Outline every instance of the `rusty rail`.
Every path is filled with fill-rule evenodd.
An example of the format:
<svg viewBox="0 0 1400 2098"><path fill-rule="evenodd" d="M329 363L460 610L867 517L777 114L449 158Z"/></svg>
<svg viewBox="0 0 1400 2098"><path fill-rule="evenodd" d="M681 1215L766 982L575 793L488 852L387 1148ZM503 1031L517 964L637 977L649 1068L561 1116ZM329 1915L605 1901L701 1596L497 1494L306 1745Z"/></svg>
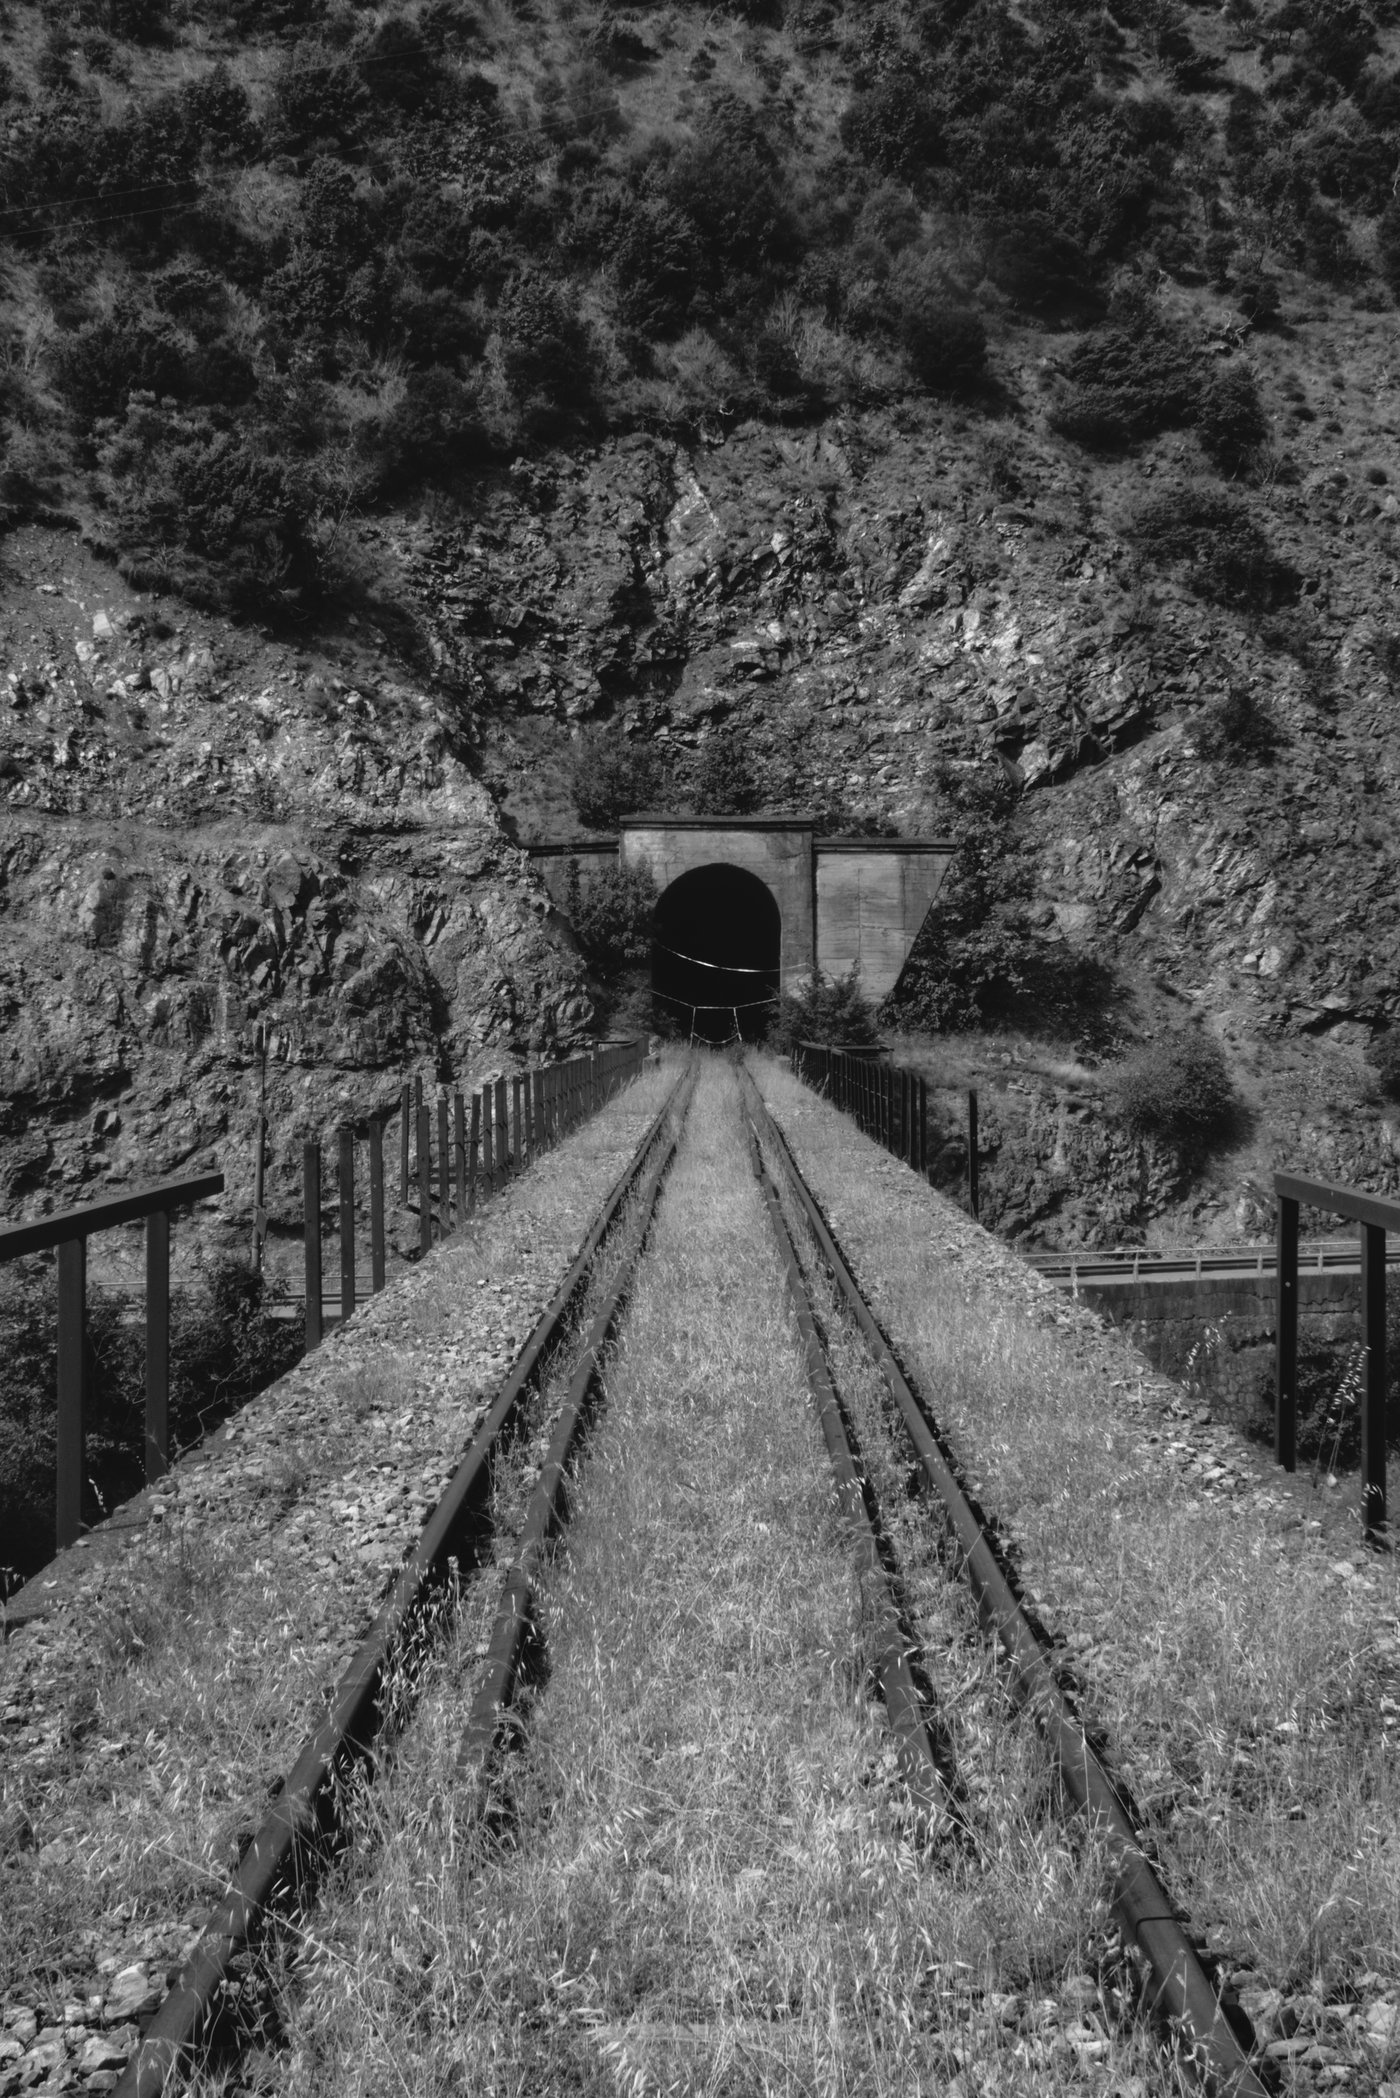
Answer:
<svg viewBox="0 0 1400 2098"><path fill-rule="evenodd" d="M1065 1787L1105 1847L1111 1866L1113 1907L1147 1963L1153 1982L1152 2010L1178 2028L1203 2079L1217 2098L1265 2098L1265 2089L1223 2010L1195 1949L1177 1919L1175 1907L1144 1852L1140 1833L1103 1763L1091 1748L998 1559L991 1537L963 1490L927 1402L910 1383L779 1129L746 1071L745 1090L751 1115L780 1168L816 1245L817 1253L881 1372L927 1480L941 1502L960 1571L972 1590L982 1624L1000 1644L1017 1698L1029 1710L1056 1758Z"/></svg>
<svg viewBox="0 0 1400 2098"><path fill-rule="evenodd" d="M474 1563L485 1531L493 1466L573 1313L599 1251L640 1179L687 1080L683 1075L637 1145L631 1159L605 1199L565 1277L522 1348L338 1686L326 1717L312 1733L239 1863L227 1893L210 1914L192 1953L115 2086L118 2098L166 2098L191 2072L193 2053L215 2016L231 1967L276 1911L292 1905L312 1883L345 1805L347 1774L369 1756L387 1716L386 1678L426 1622L428 1607L455 1563ZM403 1716L400 1690L395 1715Z"/></svg>

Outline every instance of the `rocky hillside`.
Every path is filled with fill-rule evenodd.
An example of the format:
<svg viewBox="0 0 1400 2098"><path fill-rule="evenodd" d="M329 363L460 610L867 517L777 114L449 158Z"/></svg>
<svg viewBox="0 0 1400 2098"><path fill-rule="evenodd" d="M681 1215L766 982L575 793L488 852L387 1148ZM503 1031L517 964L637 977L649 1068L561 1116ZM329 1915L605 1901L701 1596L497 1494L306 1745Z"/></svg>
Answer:
<svg viewBox="0 0 1400 2098"><path fill-rule="evenodd" d="M111 1184L218 1164L246 1217L265 1036L275 1221L299 1219L300 1137L392 1101L407 1068L471 1083L483 1068L572 1041L592 1016L578 964L547 920L550 908L469 768L456 724L430 689L407 679L374 635L335 651L298 651L180 606L137 596L69 534L29 527L7 541L0 655L4 668L6 814L0 832L0 1165L8 1214L90 1197Z"/></svg>
<svg viewBox="0 0 1400 2098"><path fill-rule="evenodd" d="M632 775L685 806L717 750L736 805L808 805L840 824L958 832L969 873L885 1019L937 1073L1012 1080L986 1118L1007 1227L1054 1238L1258 1230L1274 1162L1395 1187L1392 1124L1369 1058L1400 1015L1394 890L1400 426L1395 410L1400 41L1391 0L1008 5L1003 0L608 7L525 0L354 8L329 0L82 0L42 10L15 3L0 26L0 412L3 944L3 1183L10 1211L218 1152L237 1177L253 1114L255 1030L269 1031L275 1132L287 1173L297 1128L381 1098L410 1060L456 1077L585 1031L593 1014L580 962L517 846L606 819L579 780ZM1110 1076L1133 1043L1199 1025L1223 1044L1240 1107L1231 1137L1204 1166L1122 1132Z"/></svg>

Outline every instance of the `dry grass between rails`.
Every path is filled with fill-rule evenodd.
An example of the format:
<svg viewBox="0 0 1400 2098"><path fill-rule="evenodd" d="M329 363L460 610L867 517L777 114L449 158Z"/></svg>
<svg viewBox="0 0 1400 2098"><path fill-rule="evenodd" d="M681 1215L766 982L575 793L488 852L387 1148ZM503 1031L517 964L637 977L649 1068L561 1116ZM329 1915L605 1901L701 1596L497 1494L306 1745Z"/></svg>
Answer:
<svg viewBox="0 0 1400 2098"><path fill-rule="evenodd" d="M0 1703L7 1708L0 1853L0 1999L53 2011L94 1987L101 1958L145 1958L157 1975L178 1965L245 1839L322 1708L392 1572L460 1454L468 1429L539 1307L510 1290L525 1273L540 1304L552 1292L605 1189L676 1078L672 1065L644 1075L613 1108L572 1138L403 1287L369 1304L354 1325L239 1415L232 1449L171 1476L168 1514L118 1561L93 1573L60 1617L15 1635L0 1660Z"/></svg>
<svg viewBox="0 0 1400 2098"><path fill-rule="evenodd" d="M366 1815L363 1857L318 1925L317 1974L291 2018L289 2093L603 2092L1146 2092L1146 2049L1064 2016L1096 2000L1093 1861L1077 1857L1040 1811L1046 1771L1030 1736L1000 1749L998 1855L964 1857L950 1841L921 1856L913 1847L883 1717L865 1692L865 1605L832 1504L830 1473L805 1384L780 1272L739 1133L735 1079L717 1061L706 1070L607 1378L607 1406L587 1450L578 1512L547 1582L543 1615L551 1667L508 1781L514 1817L504 1838L482 1834L454 1766L482 1625L466 1626ZM1012 1963L1041 1998L996 1987Z"/></svg>
<svg viewBox="0 0 1400 2098"><path fill-rule="evenodd" d="M1090 1724L1103 1732L1159 1847L1169 1885L1225 1965L1252 1970L1274 1985L1336 1996L1400 1984L1400 1743L1386 1709L1400 1647L1382 1629L1400 1605L1394 1562L1368 1563L1369 1591L1332 1574L1325 1556L1277 1533L1263 1510L1199 1500L1172 1462L1145 1441L1143 1419L1116 1406L1110 1376L1131 1377L1136 1360L1115 1335L1080 1346L1054 1328L1054 1301L979 1255L980 1233L908 1174L873 1171L883 1154L776 1065L762 1066L762 1087L879 1311L999 1522L1049 1625L1069 1635Z"/></svg>

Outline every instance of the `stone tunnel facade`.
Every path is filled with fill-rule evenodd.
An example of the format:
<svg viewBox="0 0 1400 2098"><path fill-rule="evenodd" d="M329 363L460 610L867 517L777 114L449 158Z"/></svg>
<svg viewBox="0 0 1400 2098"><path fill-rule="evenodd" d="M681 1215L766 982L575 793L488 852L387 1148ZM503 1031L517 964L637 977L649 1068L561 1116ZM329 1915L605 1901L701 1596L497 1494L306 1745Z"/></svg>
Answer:
<svg viewBox="0 0 1400 2098"><path fill-rule="evenodd" d="M532 856L557 902L563 903L570 860L586 885L591 870L613 862L650 872L661 896L683 876L711 867L737 867L764 883L780 913L779 981L782 992L798 990L818 969L830 978L843 978L858 966L864 994L876 1002L893 988L916 937L946 877L956 846L944 839L818 837L811 817L777 816L703 818L641 812L623 819L618 840L532 847Z"/></svg>

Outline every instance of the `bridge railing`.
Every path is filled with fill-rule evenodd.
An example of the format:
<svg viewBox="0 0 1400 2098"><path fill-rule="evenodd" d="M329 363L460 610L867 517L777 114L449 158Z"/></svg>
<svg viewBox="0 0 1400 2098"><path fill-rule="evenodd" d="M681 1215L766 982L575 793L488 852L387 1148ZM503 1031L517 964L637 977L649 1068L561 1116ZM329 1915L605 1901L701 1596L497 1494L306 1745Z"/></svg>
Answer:
<svg viewBox="0 0 1400 2098"><path fill-rule="evenodd" d="M57 1424L56 1543L59 1550L76 1541L80 1531L84 1473L87 1358L87 1239L100 1231L145 1220L145 1474L149 1483L169 1468L170 1221L173 1211L224 1191L224 1175L209 1173L156 1183L30 1222L0 1226L0 1264L37 1252L57 1249Z"/></svg>
<svg viewBox="0 0 1400 2098"><path fill-rule="evenodd" d="M929 1177L928 1122L928 1084L922 1075L886 1061L877 1048L860 1045L846 1046L799 1042L790 1053L793 1072L851 1116L862 1130L925 1178ZM974 1219L980 1215L980 1149L977 1090L967 1090L966 1152L968 1205Z"/></svg>
<svg viewBox="0 0 1400 2098"><path fill-rule="evenodd" d="M407 1210L416 1198L420 1253L426 1253L474 1213L480 1200L505 1184L639 1073L645 1058L645 1043L638 1039L499 1079L469 1096L444 1087L426 1098L422 1075L403 1083L398 1106L399 1202ZM336 1195L338 1214L340 1309L342 1320L352 1316L357 1302L356 1155L358 1144L366 1145L370 1206L370 1292L384 1288L386 1275L385 1134L394 1112L339 1126L336 1135ZM324 1334L322 1156L320 1139L309 1139L303 1149L303 1218L306 1348L319 1347Z"/></svg>
<svg viewBox="0 0 1400 2098"><path fill-rule="evenodd" d="M1360 1226L1361 1318L1362 1323L1361 1450L1362 1526L1367 1539L1381 1541L1387 1522L1386 1446L1387 1442L1386 1304L1387 1232L1400 1230L1400 1203L1350 1186L1276 1172L1274 1182L1277 1210L1277 1309L1275 1400L1275 1458L1290 1473L1297 1465L1299 1219L1303 1205L1342 1217Z"/></svg>

